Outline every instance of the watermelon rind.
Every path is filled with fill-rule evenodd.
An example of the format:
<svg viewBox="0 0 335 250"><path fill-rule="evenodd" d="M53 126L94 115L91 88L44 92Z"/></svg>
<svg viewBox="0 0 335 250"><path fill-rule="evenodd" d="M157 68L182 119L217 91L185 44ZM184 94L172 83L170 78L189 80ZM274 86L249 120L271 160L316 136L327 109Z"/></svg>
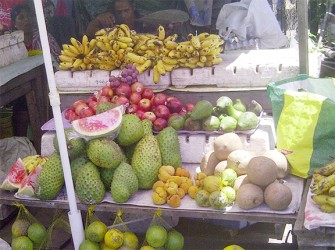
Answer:
<svg viewBox="0 0 335 250"><path fill-rule="evenodd" d="M82 137L90 139L102 137L111 137L115 138L117 135L121 127L123 111L125 109L121 106L111 109L99 114L84 118L73 121L72 124L73 129Z"/></svg>
<svg viewBox="0 0 335 250"><path fill-rule="evenodd" d="M20 157L15 163L14 163L9 172L7 176L3 182L0 188L4 190L15 191L13 190L18 190L21 185L21 184L25 177L27 177L28 174L23 162Z"/></svg>

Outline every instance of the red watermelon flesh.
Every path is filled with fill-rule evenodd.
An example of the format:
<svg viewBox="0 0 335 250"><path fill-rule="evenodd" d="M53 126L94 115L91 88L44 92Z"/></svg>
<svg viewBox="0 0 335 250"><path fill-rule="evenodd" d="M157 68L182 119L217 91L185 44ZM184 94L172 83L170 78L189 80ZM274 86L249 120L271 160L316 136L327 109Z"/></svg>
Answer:
<svg viewBox="0 0 335 250"><path fill-rule="evenodd" d="M112 135L116 131L120 128L122 120L123 111L121 106L109 110L99 114L87 117L73 121L72 125L75 131L80 134L87 137L99 137Z"/></svg>
<svg viewBox="0 0 335 250"><path fill-rule="evenodd" d="M10 170L6 178L3 182L1 186L1 189L8 190L16 190L20 187L22 182L28 174L26 169L25 169L23 161L19 158L14 164Z"/></svg>
<svg viewBox="0 0 335 250"><path fill-rule="evenodd" d="M34 191L37 179L42 168L39 164L23 181L17 193L21 196L25 196L32 197L34 196Z"/></svg>

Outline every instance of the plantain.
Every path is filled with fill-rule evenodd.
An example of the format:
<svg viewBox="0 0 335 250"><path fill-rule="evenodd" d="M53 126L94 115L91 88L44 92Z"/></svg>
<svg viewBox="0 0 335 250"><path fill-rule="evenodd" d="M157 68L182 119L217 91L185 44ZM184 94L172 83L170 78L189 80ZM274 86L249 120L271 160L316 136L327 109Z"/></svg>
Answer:
<svg viewBox="0 0 335 250"><path fill-rule="evenodd" d="M335 197L335 186L332 186L329 190L328 192L330 197Z"/></svg>
<svg viewBox="0 0 335 250"><path fill-rule="evenodd" d="M329 204L324 204L320 206L320 210L325 213L334 213L335 211L335 206L333 206Z"/></svg>
<svg viewBox="0 0 335 250"><path fill-rule="evenodd" d="M156 64L153 68L153 81L156 85L159 81L160 79L160 72L159 74L157 66Z"/></svg>
<svg viewBox="0 0 335 250"><path fill-rule="evenodd" d="M314 173L313 176L313 178L314 182L318 182L325 178L326 176L319 174Z"/></svg>
<svg viewBox="0 0 335 250"><path fill-rule="evenodd" d="M311 197L314 202L319 205L327 204L327 198L330 196L328 195L321 194L319 195L312 195Z"/></svg>
<svg viewBox="0 0 335 250"><path fill-rule="evenodd" d="M161 25L159 25L158 28L157 32L158 34L158 39L162 41L165 39L165 30L163 26Z"/></svg>
<svg viewBox="0 0 335 250"><path fill-rule="evenodd" d="M314 170L314 174L320 174L326 176L328 176L334 173L335 171L335 159L333 160L325 165L325 166L322 167Z"/></svg>
<svg viewBox="0 0 335 250"><path fill-rule="evenodd" d="M333 186L335 185L335 174L331 174L333 175L328 176L322 180L316 183L316 185L312 187L312 192L316 194L320 194L328 190Z"/></svg>

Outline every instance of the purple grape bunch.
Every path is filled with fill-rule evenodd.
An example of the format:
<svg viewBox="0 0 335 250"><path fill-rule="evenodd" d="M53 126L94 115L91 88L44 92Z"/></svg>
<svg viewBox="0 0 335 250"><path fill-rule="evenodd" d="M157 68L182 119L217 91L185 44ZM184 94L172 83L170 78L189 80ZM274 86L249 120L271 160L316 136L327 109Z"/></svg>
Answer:
<svg viewBox="0 0 335 250"><path fill-rule="evenodd" d="M120 76L113 76L115 75L110 76L109 81L110 83L110 87L114 89L118 87L121 83L125 83L129 85L131 85L136 82L138 81L137 75L138 77L138 71L134 65L132 64L127 64L122 70Z"/></svg>

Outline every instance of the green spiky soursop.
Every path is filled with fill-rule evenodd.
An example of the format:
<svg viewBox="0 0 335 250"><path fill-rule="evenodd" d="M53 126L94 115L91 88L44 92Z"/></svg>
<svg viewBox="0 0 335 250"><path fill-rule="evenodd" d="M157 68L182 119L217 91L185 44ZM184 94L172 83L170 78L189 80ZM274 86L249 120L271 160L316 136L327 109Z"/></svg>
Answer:
<svg viewBox="0 0 335 250"><path fill-rule="evenodd" d="M73 182L75 182L80 168L90 160L86 157L88 156L80 156L71 161L70 165L71 169L71 171Z"/></svg>
<svg viewBox="0 0 335 250"><path fill-rule="evenodd" d="M116 169L99 168L100 174L101 179L104 184L106 190L109 191L111 186L111 184L115 170Z"/></svg>
<svg viewBox="0 0 335 250"><path fill-rule="evenodd" d="M113 103L107 102L102 102L104 103L99 103L96 108L96 114L99 114L111 109L112 109L118 106L118 105Z"/></svg>
<svg viewBox="0 0 335 250"><path fill-rule="evenodd" d="M105 193L105 188L103 183L101 179L100 178L100 173L97 166L90 162L88 162L80 169L75 184L75 189L78 197L81 202L81 203L88 204L93 204L101 202L104 197Z"/></svg>
<svg viewBox="0 0 335 250"><path fill-rule="evenodd" d="M126 114L124 115L123 115L121 128L118 135L116 139L119 145L124 146L128 146L137 142L143 137L144 133L144 131L142 123L138 116L134 114Z"/></svg>
<svg viewBox="0 0 335 250"><path fill-rule="evenodd" d="M87 143L87 155L90 161L91 161L96 165L103 168L116 168L121 162L121 161L125 159L124 153L123 152L119 145L115 143L112 139L106 138L99 138L91 140Z"/></svg>
<svg viewBox="0 0 335 250"><path fill-rule="evenodd" d="M75 135L73 132L73 130L69 128L64 130L65 134L66 143L68 151L69 159L72 160L78 157L86 155L86 143L85 139L78 137L74 137ZM59 147L58 142L56 134L53 139L53 143L55 150L59 152Z"/></svg>
<svg viewBox="0 0 335 250"><path fill-rule="evenodd" d="M138 191L138 180L136 175L131 165L127 164L129 163L122 162L117 168L115 171L111 185L111 194L115 202L127 202L130 197L135 193Z"/></svg>
<svg viewBox="0 0 335 250"><path fill-rule="evenodd" d="M63 186L64 184L64 176L61 161L59 154L55 151L50 157L41 170L36 183L35 189L35 193L36 197L42 200L50 200L55 198Z"/></svg>
<svg viewBox="0 0 335 250"><path fill-rule="evenodd" d="M143 119L142 121L142 125L144 130L144 135L152 135L153 133L153 129L152 131L153 124L151 120L147 119Z"/></svg>
<svg viewBox="0 0 335 250"><path fill-rule="evenodd" d="M131 162L135 148L137 144L138 143L134 143L134 144L124 147L123 148L126 158L129 163L131 163Z"/></svg>
<svg viewBox="0 0 335 250"><path fill-rule="evenodd" d="M150 189L154 183L157 179L159 169L162 165L161 156L157 140L153 135L147 135L140 140L137 144L134 151L131 164L136 174L139 181L139 189Z"/></svg>
<svg viewBox="0 0 335 250"><path fill-rule="evenodd" d="M175 168L182 167L182 162L180 149L177 131L174 128L170 127L166 127L158 133L157 138L158 143L162 158L162 165L170 165L174 167Z"/></svg>

